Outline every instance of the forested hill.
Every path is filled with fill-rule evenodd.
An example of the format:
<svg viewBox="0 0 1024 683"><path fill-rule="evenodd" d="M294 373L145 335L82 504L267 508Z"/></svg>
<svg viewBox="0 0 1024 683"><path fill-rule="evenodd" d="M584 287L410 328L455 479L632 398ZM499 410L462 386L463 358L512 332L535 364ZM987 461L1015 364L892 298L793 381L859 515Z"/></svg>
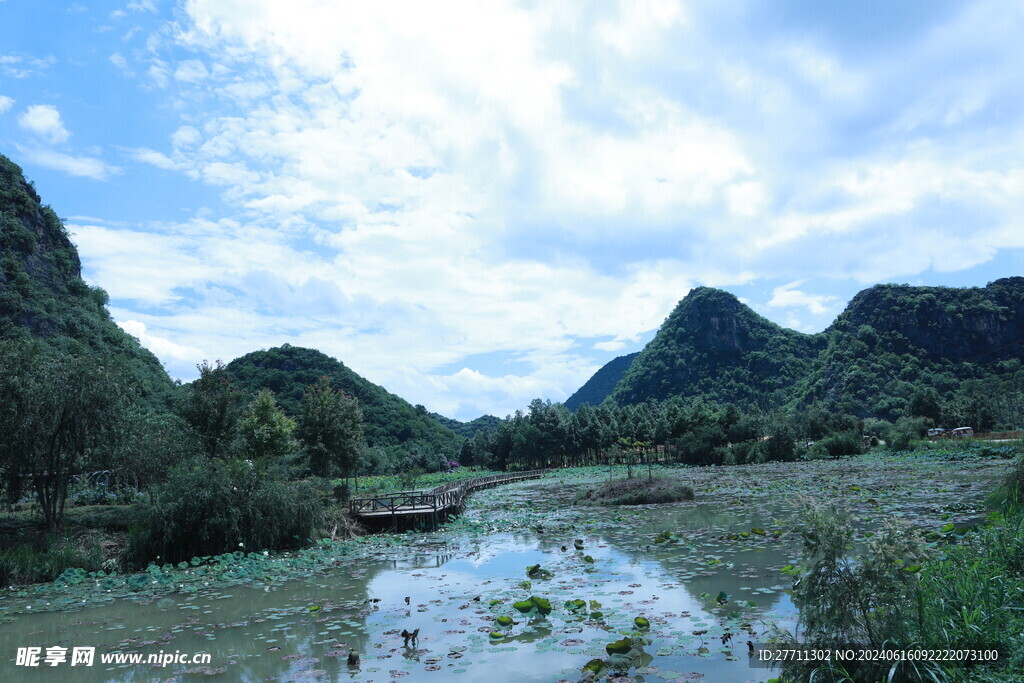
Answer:
<svg viewBox="0 0 1024 683"><path fill-rule="evenodd" d="M935 399L956 394L961 402L994 401L1024 382L1022 355L1024 348L1024 277L998 279L985 287L960 288L877 285L857 294L833 324L821 334L827 344L814 363L811 371L794 392L794 400L802 404L818 400L853 414L890 418L903 412L916 394Z"/></svg>
<svg viewBox="0 0 1024 683"><path fill-rule="evenodd" d="M319 351L286 344L280 347L249 353L230 362L227 366L228 373L240 388L251 394L264 387L274 391L279 404L286 414L297 415L306 388L323 376L329 377L333 387L344 391L357 399L364 416L364 432L368 446L392 449L408 453L444 455L454 457L459 451L461 440L455 433L432 418L422 406L415 406L365 379L340 362Z"/></svg>
<svg viewBox="0 0 1024 683"><path fill-rule="evenodd" d="M640 353L609 396L620 404L633 404L651 400L663 400L675 396L700 396L723 403L754 404L780 403L787 398L798 380L806 376L811 368L811 361L823 346L823 339L783 328L761 317L731 294L717 289L700 287L692 290L675 308L653 339Z"/></svg>
<svg viewBox="0 0 1024 683"><path fill-rule="evenodd" d="M963 401L977 401L982 394L998 394L1000 383L1024 383L1021 358L1024 347L1024 277L1000 279L982 288L917 287L906 285L878 285L858 293L828 329L813 336L785 329L761 317L729 293L709 288L695 288L680 302L652 340L622 374L614 389L592 391L595 378L620 372L622 357L611 362L569 400L575 400L587 388L587 402L595 405L607 398L624 405L674 397L699 397L756 408L798 407L816 402L847 413L891 419L905 413L914 395L930 397L958 395Z"/></svg>
<svg viewBox="0 0 1024 683"><path fill-rule="evenodd" d="M491 432L496 432L498 425L503 421L499 418L491 415L484 415L467 422L457 420L435 413L429 413L431 417L457 434L465 438L470 439L474 437L479 431L488 430Z"/></svg>
<svg viewBox="0 0 1024 683"><path fill-rule="evenodd" d="M637 352L617 357L603 366L579 389L563 403L570 411L575 411L584 403L595 406L600 404L614 389L640 352Z"/></svg>
<svg viewBox="0 0 1024 683"><path fill-rule="evenodd" d="M171 399L174 386L158 359L112 321L106 308L108 297L104 289L89 286L82 278L78 253L61 221L51 207L43 205L33 186L24 178L21 168L0 154L0 340L37 340L51 351L64 354L103 353L123 360L145 400L153 404L167 404Z"/></svg>

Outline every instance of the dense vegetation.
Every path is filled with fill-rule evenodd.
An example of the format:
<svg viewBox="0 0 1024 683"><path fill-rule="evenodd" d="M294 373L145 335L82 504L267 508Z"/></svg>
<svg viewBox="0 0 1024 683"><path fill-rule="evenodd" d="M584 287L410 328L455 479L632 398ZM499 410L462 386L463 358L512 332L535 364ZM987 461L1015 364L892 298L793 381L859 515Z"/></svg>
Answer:
<svg viewBox="0 0 1024 683"><path fill-rule="evenodd" d="M1024 409L1024 368L1020 357L1024 342L1024 277L1000 279L983 288L914 287L902 285L879 285L860 292L829 329L811 336L781 328L759 316L730 294L701 286L681 301L645 349L630 361L629 355L613 360L566 403L573 409L585 402L595 406L606 400L625 405L683 397L735 404L743 411L798 410L815 405L831 412L895 421L907 415L918 415L947 426L969 425L981 431L1018 428ZM619 377L613 388L609 380Z"/></svg>
<svg viewBox="0 0 1024 683"><path fill-rule="evenodd" d="M442 425L446 427L456 434L466 439L471 439L480 431L484 429L489 429L493 431L501 421L500 418L490 415L485 415L474 419L468 422L464 422L446 417L436 413L429 413L430 416Z"/></svg>
<svg viewBox="0 0 1024 683"><path fill-rule="evenodd" d="M414 406L361 377L342 363L318 351L285 344L281 347L250 353L234 360L226 366L228 376L244 393L253 394L263 388L271 389L286 416L295 417L307 387L323 377L328 378L331 387L356 398L363 415L367 462L361 471L378 472L417 466L433 471L441 468L458 454L461 438L433 418L423 406Z"/></svg>
<svg viewBox="0 0 1024 683"><path fill-rule="evenodd" d="M652 459L694 465L738 464L840 456L862 452L865 429L879 439L907 445L923 436L927 420L905 418L895 423L879 420L862 420L853 415L832 413L817 407L795 412L750 410L745 412L733 404L720 404L697 399L674 398L659 403L649 402L636 405L618 405L609 401L595 408L585 404L573 414L563 405L534 399L527 412L518 411L500 423L495 431L483 430L463 444L460 463L499 469L529 469L597 464L612 462L638 463Z"/></svg>
<svg viewBox="0 0 1024 683"><path fill-rule="evenodd" d="M1024 456L1020 456L995 498L999 507L978 527L947 525L944 538L935 539L895 517L887 521L862 552L854 550L854 524L845 511L809 504L800 529L804 546L802 567L795 571L794 601L800 608L799 643L804 646L905 649L969 649L999 652L996 663L951 664L944 661L866 662L828 666L809 662L789 662L784 668L783 681L817 680L831 682L893 680L922 681L1018 681L1024 660L1024 546ZM794 634L782 632L779 641L796 645Z"/></svg>
<svg viewBox="0 0 1024 683"><path fill-rule="evenodd" d="M631 365L610 395L611 400L624 404L634 404L650 400L662 400L677 396L702 396L710 400L764 408L784 403L796 381L808 373L812 359L823 342L821 338L785 329L759 316L732 295L712 288L694 288L675 308L657 334Z"/></svg>
<svg viewBox="0 0 1024 683"><path fill-rule="evenodd" d="M79 256L61 221L51 208L42 204L33 186L24 179L21 169L8 158L0 154L0 340L36 340L53 353L80 357L91 354L119 358L148 407L166 407L175 388L157 358L112 321L106 308L108 295L102 288L89 286L82 278Z"/></svg>

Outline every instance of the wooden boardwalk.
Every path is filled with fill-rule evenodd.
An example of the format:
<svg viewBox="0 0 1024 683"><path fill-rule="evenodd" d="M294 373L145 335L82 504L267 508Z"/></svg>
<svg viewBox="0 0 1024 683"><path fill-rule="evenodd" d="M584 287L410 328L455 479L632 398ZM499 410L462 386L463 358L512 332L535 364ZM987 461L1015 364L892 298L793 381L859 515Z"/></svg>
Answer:
<svg viewBox="0 0 1024 683"><path fill-rule="evenodd" d="M394 530L423 521L428 521L432 528L436 528L437 524L463 509L466 497L473 491L522 480L537 478L550 470L534 470L522 472L515 472L471 478L446 484L427 491L405 491L368 498L355 498L348 503L351 516L366 526L380 528L388 525Z"/></svg>

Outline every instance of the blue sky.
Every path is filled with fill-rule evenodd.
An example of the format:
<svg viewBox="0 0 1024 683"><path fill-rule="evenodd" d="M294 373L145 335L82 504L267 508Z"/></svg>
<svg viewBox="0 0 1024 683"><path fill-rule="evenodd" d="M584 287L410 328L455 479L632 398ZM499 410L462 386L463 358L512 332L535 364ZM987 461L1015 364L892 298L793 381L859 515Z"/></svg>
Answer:
<svg viewBox="0 0 1024 683"><path fill-rule="evenodd" d="M858 290L879 282L972 286L1024 272L1024 57L1024 7L1004 2L604 2L338 2L323 0L214 0L56 3L43 0L0 0L0 151L20 164L75 236L87 280L109 290L113 318L157 354L174 377L192 379L197 361L231 358L286 342L318 348L414 403L459 419L507 414L538 396L561 401L614 356L640 349L691 286L709 285L731 290L768 319L804 332L824 329Z"/></svg>

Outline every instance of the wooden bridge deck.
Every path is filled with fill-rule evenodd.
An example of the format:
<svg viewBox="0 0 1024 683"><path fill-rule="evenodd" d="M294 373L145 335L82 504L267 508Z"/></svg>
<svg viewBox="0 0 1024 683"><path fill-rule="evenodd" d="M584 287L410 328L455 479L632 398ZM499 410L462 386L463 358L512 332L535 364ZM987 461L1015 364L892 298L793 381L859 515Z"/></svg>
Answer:
<svg viewBox="0 0 1024 683"><path fill-rule="evenodd" d="M354 498L349 503L349 509L352 516L360 522L378 524L382 521L390 522L390 526L397 530L401 520L412 522L425 517L429 519L432 527L463 508L467 496L473 491L512 482L539 477L549 470L535 470L524 472L516 472L472 478L446 484L427 491L407 491L367 498Z"/></svg>

